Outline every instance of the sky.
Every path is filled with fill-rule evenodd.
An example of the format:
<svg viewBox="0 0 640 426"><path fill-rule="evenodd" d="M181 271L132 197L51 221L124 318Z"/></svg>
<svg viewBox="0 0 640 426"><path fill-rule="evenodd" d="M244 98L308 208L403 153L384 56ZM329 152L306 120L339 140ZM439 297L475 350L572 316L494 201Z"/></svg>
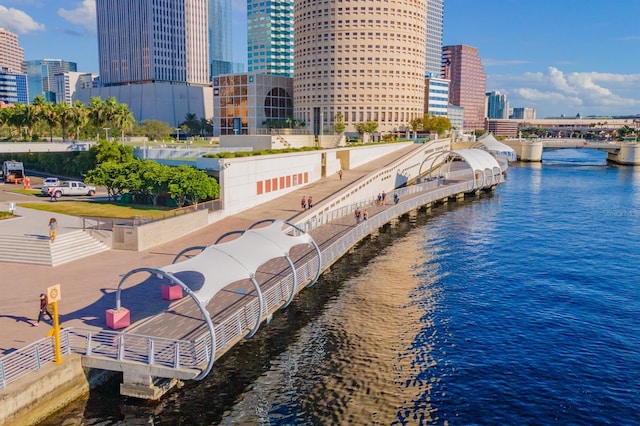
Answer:
<svg viewBox="0 0 640 426"><path fill-rule="evenodd" d="M640 114L640 0L445 0L443 45L465 44L477 48L487 75L486 91L499 90L506 94L511 106L536 108L538 118L555 116L624 115ZM0 0L0 25L19 35L19 42L25 51L25 59L57 58L77 63L80 72L99 72L98 64L95 13L95 0ZM233 0L233 61L246 63L246 1Z"/></svg>

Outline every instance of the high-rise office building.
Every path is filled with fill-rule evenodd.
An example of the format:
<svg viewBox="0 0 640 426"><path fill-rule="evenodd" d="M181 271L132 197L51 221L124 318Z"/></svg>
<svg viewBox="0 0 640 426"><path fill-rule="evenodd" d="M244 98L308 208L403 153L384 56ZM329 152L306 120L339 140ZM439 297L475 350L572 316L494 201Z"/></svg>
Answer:
<svg viewBox="0 0 640 426"><path fill-rule="evenodd" d="M209 74L208 20L209 12L207 0L163 0L159 1L137 0L96 0L96 8L100 72L102 84L109 85L154 82L164 82L206 85L210 83Z"/></svg>
<svg viewBox="0 0 640 426"><path fill-rule="evenodd" d="M450 80L449 98L450 103L464 108L464 131L471 131L484 128L486 81L486 75L476 48L464 45L443 46L442 57L442 74L444 78Z"/></svg>
<svg viewBox="0 0 640 426"><path fill-rule="evenodd" d="M0 28L0 69L5 68L8 73L24 73L25 71L23 66L24 58L24 50L19 44L18 37L19 36L3 28Z"/></svg>
<svg viewBox="0 0 640 426"><path fill-rule="evenodd" d="M486 93L486 103L487 101L486 117L490 119L509 119L509 109L510 111L509 103L507 99L507 96L499 91L492 91Z"/></svg>
<svg viewBox="0 0 640 426"><path fill-rule="evenodd" d="M269 1L259 0L247 0L247 48L248 52L247 63L249 72L282 76L293 77L294 67L294 0L273 0Z"/></svg>
<svg viewBox="0 0 640 426"><path fill-rule="evenodd" d="M426 78L425 97L425 112L431 115L440 116L447 116L448 112L449 98L449 81L441 78Z"/></svg>
<svg viewBox="0 0 640 426"><path fill-rule="evenodd" d="M443 24L444 0L427 0L427 14L426 61L426 74L427 78L437 78L441 77L442 43L443 37Z"/></svg>
<svg viewBox="0 0 640 426"><path fill-rule="evenodd" d="M518 108L513 108L513 112L511 117L510 118L514 119L531 120L535 120L536 118L536 111L534 108L520 107L516 107Z"/></svg>
<svg viewBox="0 0 640 426"><path fill-rule="evenodd" d="M42 59L40 60L31 60L25 61L29 95L29 102L33 102L36 96L43 96L46 101L56 103L55 93L56 89L56 84L55 75L67 72L77 72L77 64L74 62L70 62L59 59Z"/></svg>
<svg viewBox="0 0 640 426"><path fill-rule="evenodd" d="M28 103L27 79L26 74L10 72L7 67L0 67L0 102L5 104Z"/></svg>
<svg viewBox="0 0 640 426"><path fill-rule="evenodd" d="M209 0L209 18L208 31L209 49L210 71L210 77L232 73L234 72L234 65L232 61L232 37L231 33L232 17L232 11L231 0Z"/></svg>
<svg viewBox="0 0 640 426"><path fill-rule="evenodd" d="M297 0L295 4L296 35L295 40L294 119L304 121L315 134L331 131L336 115L341 114L347 132L354 132L357 124L368 121L376 121L380 132L405 131L413 118L424 115L425 88L427 0L354 0L347 2L337 1Z"/></svg>
<svg viewBox="0 0 640 426"><path fill-rule="evenodd" d="M210 81L209 38L209 4L207 0L96 0L96 7L101 87L76 91L77 100L87 103L93 97L107 98L114 97L120 102L128 105L136 120L161 120L175 127L184 122L186 114L194 114L200 118L211 119L213 112L213 92Z"/></svg>

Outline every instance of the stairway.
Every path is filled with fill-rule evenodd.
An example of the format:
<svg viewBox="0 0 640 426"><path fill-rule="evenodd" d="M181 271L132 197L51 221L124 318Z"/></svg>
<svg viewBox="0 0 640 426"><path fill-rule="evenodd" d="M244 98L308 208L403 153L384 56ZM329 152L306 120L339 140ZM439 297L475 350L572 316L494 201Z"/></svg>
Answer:
<svg viewBox="0 0 640 426"><path fill-rule="evenodd" d="M84 231L79 230L68 233L59 234L54 243L44 236L16 236L4 235L0 237L0 262L23 263L52 266L56 266L108 250L110 247Z"/></svg>

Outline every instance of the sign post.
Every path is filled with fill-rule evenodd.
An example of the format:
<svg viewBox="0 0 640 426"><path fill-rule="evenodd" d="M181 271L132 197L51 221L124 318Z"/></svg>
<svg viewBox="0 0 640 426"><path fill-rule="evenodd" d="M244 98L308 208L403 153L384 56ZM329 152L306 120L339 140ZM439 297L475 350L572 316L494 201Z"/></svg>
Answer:
<svg viewBox="0 0 640 426"><path fill-rule="evenodd" d="M57 285L52 286L47 289L47 294L49 303L53 306L53 328L48 334L49 336L53 335L54 339L55 349L55 364L62 364L61 350L60 337L60 327L58 309L58 302L61 298L60 284L55 284Z"/></svg>

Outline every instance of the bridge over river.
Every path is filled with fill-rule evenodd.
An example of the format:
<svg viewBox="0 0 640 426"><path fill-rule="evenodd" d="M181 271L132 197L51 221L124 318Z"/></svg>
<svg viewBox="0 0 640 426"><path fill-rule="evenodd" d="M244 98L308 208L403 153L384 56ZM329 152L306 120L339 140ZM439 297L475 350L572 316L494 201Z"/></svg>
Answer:
<svg viewBox="0 0 640 426"><path fill-rule="evenodd" d="M629 165L640 165L640 145L635 142L607 141L594 141L578 138L544 138L531 140L521 139L509 139L502 142L515 150L519 161L538 162L542 161L543 153L545 150L568 149L589 149L607 152L607 160L615 163Z"/></svg>

